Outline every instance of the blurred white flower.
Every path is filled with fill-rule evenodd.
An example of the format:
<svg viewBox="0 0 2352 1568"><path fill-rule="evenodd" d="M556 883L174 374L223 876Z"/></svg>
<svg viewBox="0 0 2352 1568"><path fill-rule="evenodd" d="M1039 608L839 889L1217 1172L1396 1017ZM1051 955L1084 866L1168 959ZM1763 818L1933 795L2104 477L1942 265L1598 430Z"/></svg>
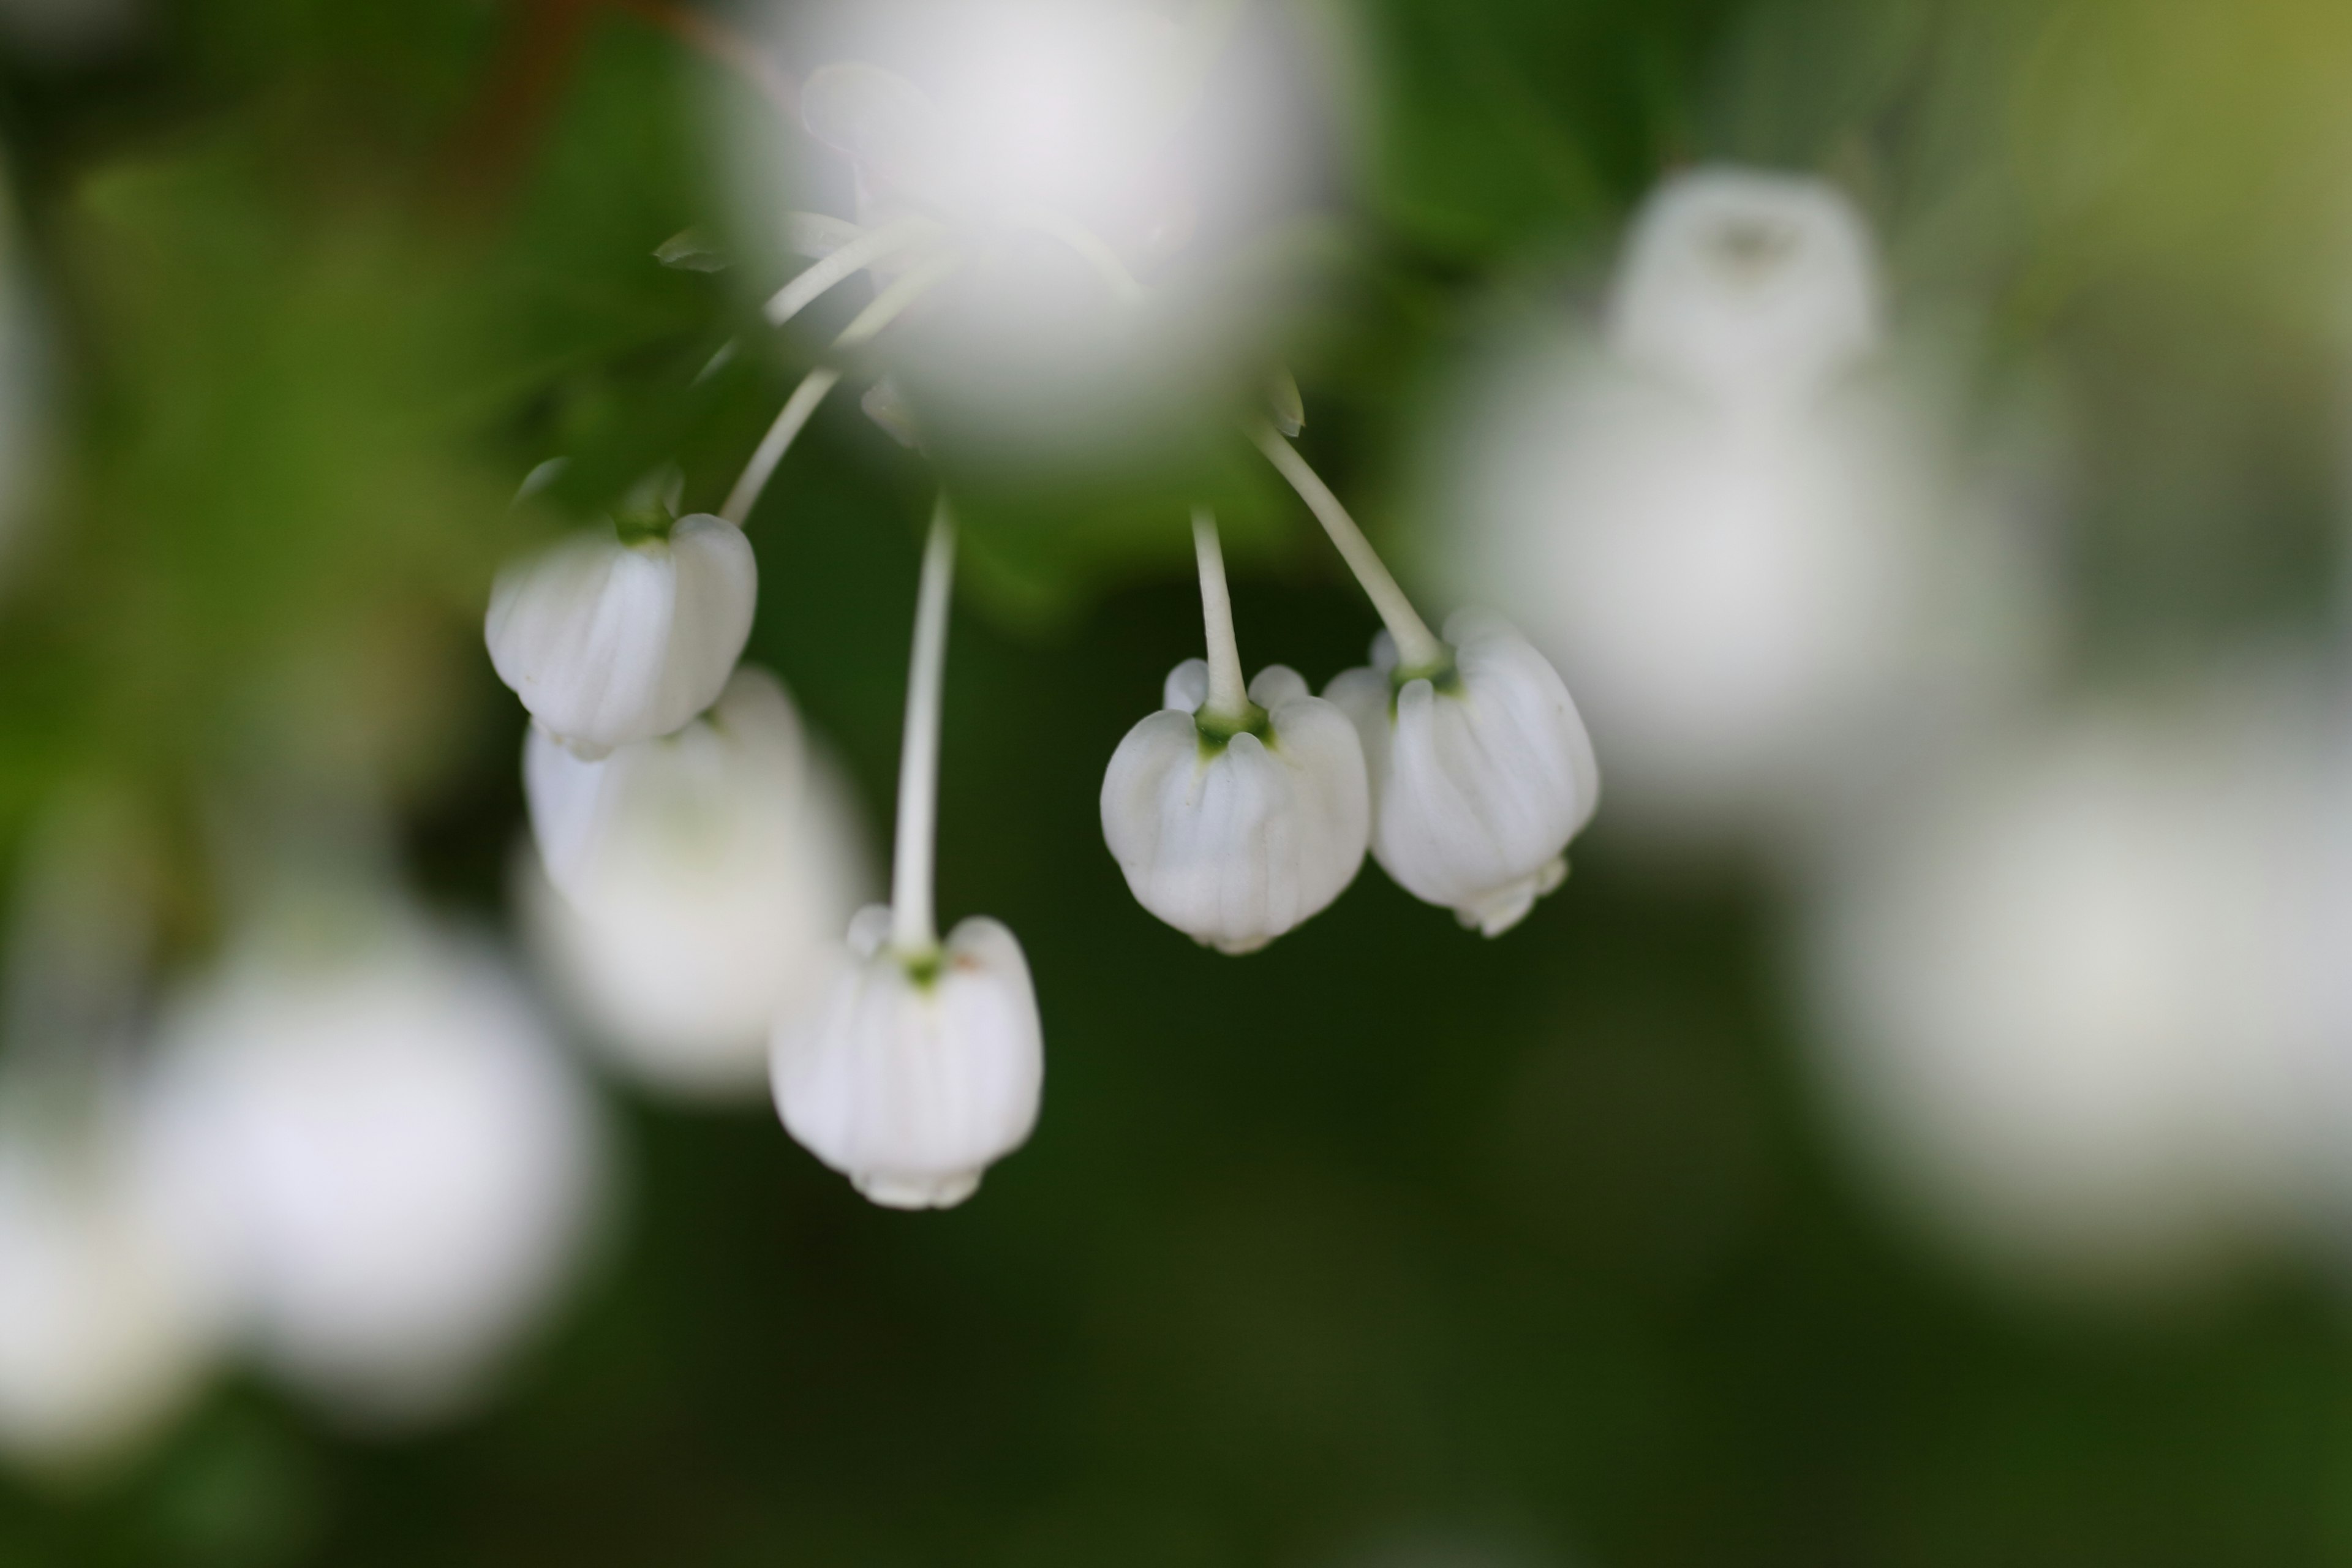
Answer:
<svg viewBox="0 0 2352 1568"><path fill-rule="evenodd" d="M601 1188L602 1125L588 1090L508 974L488 952L385 906L278 911L283 925L256 929L217 970L182 995L165 1020L162 1089L175 1145L232 1216L240 1279L259 1353L280 1373L355 1419L402 1421L435 1416L462 1405L543 1310L579 1259Z"/></svg>
<svg viewBox="0 0 2352 1568"><path fill-rule="evenodd" d="M854 219L798 211L775 223L783 171L761 166L745 182L760 231L781 227L789 248L813 260L768 301L768 320L780 326L845 281L866 273L879 289L787 403L722 510L741 521L852 353L892 329L888 394L868 408L895 436L960 437L1000 454L1011 447L1057 455L1157 445L1242 378L1265 337L1239 272L1206 254L1163 278L1156 268L1203 232L1226 249L1295 201L1314 142L1293 123L1315 86L1265 35L1290 23L1219 4L1188 6L1175 21L1156 7L1108 0L868 0L856 7L793 5L785 53L821 60L796 95L801 128L855 172ZM729 138L755 164L768 163L777 139L765 122Z"/></svg>
<svg viewBox="0 0 2352 1568"><path fill-rule="evenodd" d="M1043 1078L1042 1029L1029 973L1018 942L1004 925L984 917L967 918L928 957L905 955L889 942L892 910L872 905L853 922L833 981L816 1012L780 1026L775 1044L773 1084L779 1113L791 1134L877 1204L898 1208L951 1207L975 1192L985 1167L1025 1142L1037 1117Z"/></svg>
<svg viewBox="0 0 2352 1568"><path fill-rule="evenodd" d="M1876 349L1882 335L1875 248L1862 216L1837 188L1814 178L1712 166L1675 175L1654 194L1635 220L1607 315L1607 343L1623 363L1737 405L1811 397L1831 378Z"/></svg>
<svg viewBox="0 0 2352 1568"><path fill-rule="evenodd" d="M1248 696L1263 712L1264 735L1244 730L1220 740L1195 717L1209 694L1208 666L1195 658L1179 666L1168 679L1164 710L1139 721L1120 742L1105 777L1101 805L1104 836L1139 902L1168 923L1227 954L1252 952L1326 907L1351 882L1363 858L1369 832L1369 795L1361 748L1352 723L1331 703L1312 696L1303 678L1282 665L1266 668L1251 684Z"/></svg>
<svg viewBox="0 0 2352 1568"><path fill-rule="evenodd" d="M931 527L921 570L903 743L891 906L870 906L854 918L821 1003L813 1013L779 1020L771 1067L777 1110L789 1132L877 1204L898 1208L952 1207L975 1191L986 1167L1024 1142L1037 1116L1044 1070L1041 1024L1025 958L1011 931L993 920L974 916L959 923L942 948L933 919L932 883L940 722L954 549L953 521L942 497Z"/></svg>
<svg viewBox="0 0 2352 1568"><path fill-rule="evenodd" d="M1429 566L1459 595L1502 607L1573 681L1632 825L1669 837L1802 826L1839 811L1848 784L1921 703L1979 700L2036 647L2032 595L2010 531L2025 519L1960 511L1943 430L1912 364L1871 358L1880 341L1874 258L1860 217L1833 188L1816 181L1709 169L1670 180L1638 219L1611 298L1602 345L1550 326L1520 334L1464 411L1442 468L1443 502L1462 523L1428 545Z"/></svg>
<svg viewBox="0 0 2352 1568"><path fill-rule="evenodd" d="M1347 715L1311 694L1304 679L1287 667L1270 666L1244 690L1216 525L1204 508L1193 517L1209 659L1187 659L1167 678L1163 710L1139 721L1122 740L1107 771L1099 802L1105 839L1139 903L1170 924L1229 954L1253 952L1328 905L1352 880L1363 858L1369 833L1369 788L1360 744Z"/></svg>
<svg viewBox="0 0 2352 1568"><path fill-rule="evenodd" d="M2326 709L2268 677L2157 704L2079 710L2010 748L1958 759L1937 777L1892 798L1876 835L1855 834L1819 888L1810 948L1827 1076L1868 1150L1926 1209L2002 1261L2041 1279L2069 1283L2145 1282L2196 1269L2244 1241L2279 1231L2325 1194L2351 1101L2341 1062L2352 1018L2327 999L2343 969L2342 867L2326 853L2343 805L2325 764Z"/></svg>
<svg viewBox="0 0 2352 1568"><path fill-rule="evenodd" d="M647 532L625 541L617 529L602 529L564 541L500 571L485 623L493 666L543 727L584 757L676 731L717 699L749 635L756 601L757 563L740 530L719 518L698 514L677 521L665 536Z"/></svg>
<svg viewBox="0 0 2352 1568"><path fill-rule="evenodd" d="M8 1118L0 1126L0 1451L43 1468L70 1471L105 1463L154 1434L194 1394L227 1339L232 1299L221 1234L198 1191L184 1182L128 1084L111 1079L96 1086L90 1103L42 1108L61 1113L35 1123L12 1080Z"/></svg>
<svg viewBox="0 0 2352 1568"><path fill-rule="evenodd" d="M1513 927L1566 876L1565 848L1597 808L1600 781L1592 746L1569 692L1553 668L1508 623L1488 612L1460 611L1444 626L1448 663L1434 669L1400 669L1395 639L1385 631L1373 642L1373 666L1346 671L1328 685L1325 696L1347 713L1359 731L1371 781L1371 852L1394 880L1423 900L1454 909L1464 924L1493 937Z"/></svg>
<svg viewBox="0 0 2352 1568"><path fill-rule="evenodd" d="M638 742L585 763L534 728L526 744L525 782L543 877L521 877L522 910L536 948L617 1064L654 1085L688 1094L736 1094L765 1086L770 1034L779 1015L814 1001L824 951L867 895L871 877L861 828L847 785L829 758L812 754L788 694L771 673L740 667L712 710L672 736Z"/></svg>

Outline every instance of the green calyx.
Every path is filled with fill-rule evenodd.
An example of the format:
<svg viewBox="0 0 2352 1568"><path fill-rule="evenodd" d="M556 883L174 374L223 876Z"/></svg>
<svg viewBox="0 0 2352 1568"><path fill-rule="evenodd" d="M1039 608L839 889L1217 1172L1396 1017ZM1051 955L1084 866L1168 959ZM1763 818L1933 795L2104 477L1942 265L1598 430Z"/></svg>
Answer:
<svg viewBox="0 0 2352 1568"><path fill-rule="evenodd" d="M1391 716L1394 716L1398 698L1405 686L1417 679L1429 679L1434 691L1442 695L1457 695L1462 689L1461 677L1450 646L1441 645L1441 658L1433 663L1408 668L1401 665L1389 671Z"/></svg>
<svg viewBox="0 0 2352 1568"><path fill-rule="evenodd" d="M627 546L667 541L677 520L667 508L657 504L647 508L623 509L614 515L614 527L621 542Z"/></svg>
<svg viewBox="0 0 2352 1568"><path fill-rule="evenodd" d="M914 953L898 953L898 962L911 983L919 989L928 991L935 985L944 968L944 954L940 949L934 947L925 952Z"/></svg>
<svg viewBox="0 0 2352 1568"><path fill-rule="evenodd" d="M1204 708L1195 714L1195 728L1203 758L1219 754L1235 736L1246 733L1265 741L1271 736L1270 714L1262 707L1251 701L1241 715L1213 713Z"/></svg>
<svg viewBox="0 0 2352 1568"><path fill-rule="evenodd" d="M1388 673L1392 692L1401 691L1404 686L1416 679L1429 679L1436 690L1446 693L1459 689L1460 682L1459 672L1450 646L1441 645L1440 658L1432 663L1412 667L1398 666Z"/></svg>

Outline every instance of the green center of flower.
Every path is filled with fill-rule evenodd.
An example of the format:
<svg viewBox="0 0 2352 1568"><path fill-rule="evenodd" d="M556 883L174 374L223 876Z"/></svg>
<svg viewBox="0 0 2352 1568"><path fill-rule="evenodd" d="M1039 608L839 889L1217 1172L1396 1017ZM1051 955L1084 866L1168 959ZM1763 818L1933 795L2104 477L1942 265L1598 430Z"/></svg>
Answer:
<svg viewBox="0 0 2352 1568"><path fill-rule="evenodd" d="M1251 701L1241 714L1213 713L1205 707L1195 715L1196 732L1202 755L1206 758L1221 753L1235 736L1245 733L1265 741L1271 734L1271 721L1267 710Z"/></svg>

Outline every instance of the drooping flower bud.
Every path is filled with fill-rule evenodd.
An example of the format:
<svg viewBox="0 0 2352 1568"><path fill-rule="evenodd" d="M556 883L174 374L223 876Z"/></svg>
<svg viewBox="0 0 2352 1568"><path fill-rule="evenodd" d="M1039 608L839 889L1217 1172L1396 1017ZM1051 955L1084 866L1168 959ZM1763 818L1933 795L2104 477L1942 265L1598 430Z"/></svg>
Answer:
<svg viewBox="0 0 2352 1568"><path fill-rule="evenodd" d="M1572 700L1556 671L1507 622L1489 612L1460 611L1444 626L1449 661L1432 668L1400 668L1394 640L1384 632L1373 642L1373 666L1345 671L1328 686L1325 696L1350 716L1361 741L1371 784L1371 852L1392 879L1421 900L1454 909L1464 924L1494 937L1517 923L1566 874L1564 849L1598 805L1599 773L1591 744Z"/></svg>
<svg viewBox="0 0 2352 1568"><path fill-rule="evenodd" d="M535 942L599 1041L621 1067L656 1085L688 1093L728 1093L765 1085L770 1033L780 1012L814 1001L824 950L869 891L863 834L828 758L811 754L788 694L770 672L748 665L737 670L715 708L672 736L637 742L594 762L581 761L534 726L525 748L525 784L543 877L525 877L523 905Z"/></svg>
<svg viewBox="0 0 2352 1568"><path fill-rule="evenodd" d="M868 906L852 921L821 1005L810 1015L780 1018L771 1063L775 1101L787 1131L877 1204L898 1208L950 1207L975 1191L986 1166L1024 1142L1037 1115L1043 1076L1042 1030L1026 961L1011 931L992 919L968 917L940 944L932 916L932 881L939 731L954 540L952 517L942 497L931 527L921 570L903 743L891 906Z"/></svg>
<svg viewBox="0 0 2352 1568"><path fill-rule="evenodd" d="M814 1014L779 1027L772 1064L778 1113L792 1135L877 1205L905 1209L953 1206L976 1190L985 1167L1024 1142L1037 1117L1043 1079L1042 1029L1030 975L1019 942L1006 927L988 917L967 917L929 958L903 956L889 941L891 910L871 905L854 921L824 1001Z"/></svg>
<svg viewBox="0 0 2352 1568"><path fill-rule="evenodd" d="M1365 853L1370 816L1362 748L1348 715L1314 695L1295 670L1274 665L1260 673L1248 690L1255 712L1235 731L1201 715L1211 687L1207 662L1192 658L1177 667L1166 682L1165 707L1130 729L1109 763L1100 799L1105 838L1139 903L1166 922L1229 955L1254 952L1328 906L1353 879Z"/></svg>
<svg viewBox="0 0 2352 1568"><path fill-rule="evenodd" d="M582 756L596 757L615 747L674 731L716 700L748 637L756 603L757 570L751 548L737 526L717 517L700 513L625 541L617 529L583 534L507 567L497 578L486 622L486 638L496 670L545 729Z"/></svg>

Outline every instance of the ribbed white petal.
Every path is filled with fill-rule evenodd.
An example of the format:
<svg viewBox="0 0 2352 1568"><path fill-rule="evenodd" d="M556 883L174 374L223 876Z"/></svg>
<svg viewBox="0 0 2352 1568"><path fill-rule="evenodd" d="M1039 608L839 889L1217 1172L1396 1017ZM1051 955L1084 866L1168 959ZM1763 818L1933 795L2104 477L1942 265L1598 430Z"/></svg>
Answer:
<svg viewBox="0 0 2352 1568"><path fill-rule="evenodd" d="M1189 659L1167 679L1168 708L1139 721L1122 742L1107 772L1100 802L1105 838L1139 903L1171 925L1229 954L1253 952L1325 908L1352 881L1366 850L1370 801L1360 744L1346 714L1309 694L1303 679L1285 667L1268 667L1251 686L1251 697L1269 714L1266 738L1241 733L1221 747L1204 748L1193 716L1206 694L1205 666Z"/></svg>
<svg viewBox="0 0 2352 1568"><path fill-rule="evenodd" d="M1564 849L1598 806L1599 773L1589 736L1558 673L1506 621L1486 612L1464 611L1450 618L1444 630L1457 666L1442 690L1426 678L1409 681L1390 699L1395 652L1385 634L1374 643L1375 665L1337 677L1325 694L1355 721L1372 784L1372 853L1397 883L1423 900L1453 908L1463 921L1494 936L1512 927L1565 876Z"/></svg>
<svg viewBox="0 0 2352 1568"><path fill-rule="evenodd" d="M1029 973L1017 941L1004 925L984 917L967 918L951 931L933 974L919 980L879 942L887 930L887 910L872 905L854 921L824 1001L814 1015L779 1026L773 1058L773 1085L779 1113L791 1134L877 1204L898 1208L952 1207L976 1190L986 1166L1024 1142L1036 1120L1043 1081L1042 1031Z"/></svg>
<svg viewBox="0 0 2352 1568"><path fill-rule="evenodd" d="M546 730L586 757L678 729L716 700L749 634L756 601L757 564L740 530L715 516L697 515L679 520L667 539L625 544L609 529L571 539L499 573L486 621L486 639L496 670Z"/></svg>

